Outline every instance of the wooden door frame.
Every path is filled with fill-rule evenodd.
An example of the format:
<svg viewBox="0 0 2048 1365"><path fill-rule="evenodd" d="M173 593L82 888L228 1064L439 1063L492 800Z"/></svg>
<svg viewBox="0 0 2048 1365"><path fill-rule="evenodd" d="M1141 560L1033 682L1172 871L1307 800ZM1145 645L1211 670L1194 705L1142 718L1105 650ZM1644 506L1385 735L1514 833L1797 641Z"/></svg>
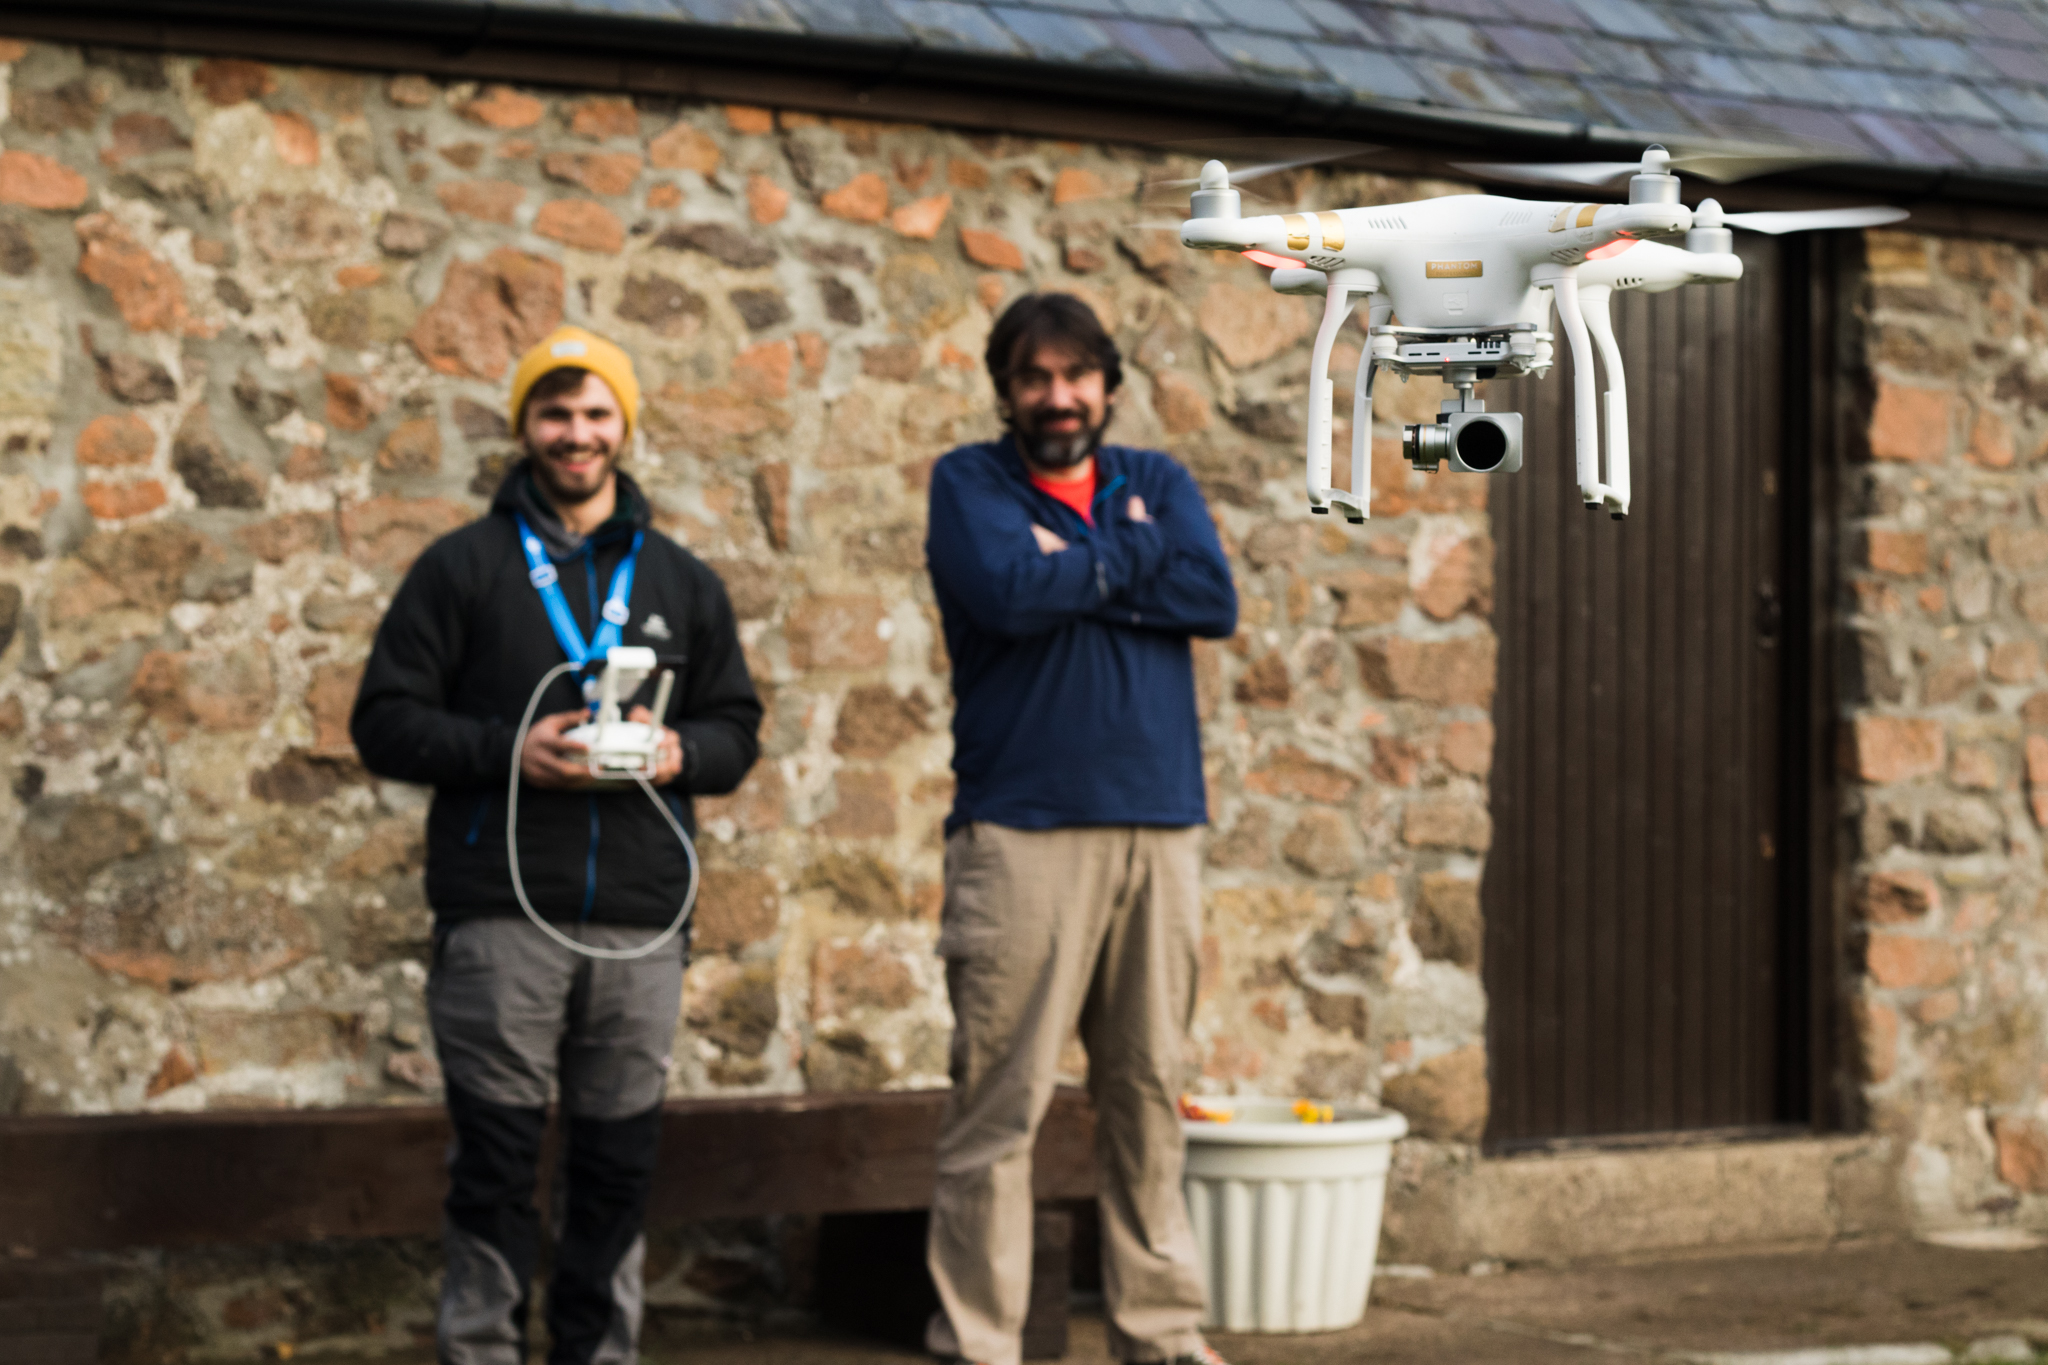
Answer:
<svg viewBox="0 0 2048 1365"><path fill-rule="evenodd" d="M1784 1018L1803 1027L1802 1046L1790 1048L1783 1100L1787 1114L1816 1131L1840 1131L1855 1123L1849 1051L1841 1045L1849 1017L1842 986L1840 906L1847 903L1839 854L1842 796L1837 759L1841 631L1840 503L1846 449L1857 411L1868 412L1868 370L1861 352L1861 330L1848 310L1863 276L1860 234L1829 232L1793 239L1784 254L1784 307L1788 336L1783 475L1783 690L1781 902L1788 908L1787 928L1805 931L1785 935L1783 980L1788 991L1804 989L1805 1001L1788 1000Z"/></svg>

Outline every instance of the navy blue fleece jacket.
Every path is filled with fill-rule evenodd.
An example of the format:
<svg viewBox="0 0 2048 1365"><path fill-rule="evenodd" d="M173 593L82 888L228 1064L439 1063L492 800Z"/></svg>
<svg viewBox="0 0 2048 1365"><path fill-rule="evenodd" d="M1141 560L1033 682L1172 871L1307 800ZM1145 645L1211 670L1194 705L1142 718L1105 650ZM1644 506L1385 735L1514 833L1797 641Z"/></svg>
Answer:
<svg viewBox="0 0 2048 1365"><path fill-rule="evenodd" d="M1236 629L1237 599L1226 561L1201 493L1182 465L1158 451L1108 445L1098 452L1094 528L1072 509L1033 486L1013 440L955 448L932 471L927 554L953 670L956 797L946 832L976 820L1025 829L1112 824L1180 826L1205 823L1206 813L1190 637L1226 638ZM1031 532L1034 522L1062 536L1069 548L1045 555ZM1132 494L1142 498L1151 521L1135 522L1126 514Z"/></svg>

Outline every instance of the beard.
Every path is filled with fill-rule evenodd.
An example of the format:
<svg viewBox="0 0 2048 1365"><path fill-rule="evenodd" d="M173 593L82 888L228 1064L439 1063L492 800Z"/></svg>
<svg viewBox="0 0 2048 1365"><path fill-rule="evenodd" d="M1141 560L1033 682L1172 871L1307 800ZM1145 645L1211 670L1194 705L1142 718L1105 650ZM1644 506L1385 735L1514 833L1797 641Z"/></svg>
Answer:
<svg viewBox="0 0 2048 1365"><path fill-rule="evenodd" d="M558 506L570 506L586 502L603 490L618 461L617 452L602 441L586 444L567 441L559 441L543 447L527 446L530 467L545 494ZM603 463L594 476L586 476L589 483L564 478L554 462L579 455L593 455Z"/></svg>
<svg viewBox="0 0 2048 1365"><path fill-rule="evenodd" d="M1096 453L1114 410L1106 410L1101 421L1092 427L1086 426L1086 412L1066 409L1045 411L1034 414L1030 427L1013 420L1012 427L1023 453L1032 464L1045 469L1066 469L1074 466ZM1080 418L1083 424L1080 429L1070 433L1048 433L1039 429L1044 423L1070 416Z"/></svg>

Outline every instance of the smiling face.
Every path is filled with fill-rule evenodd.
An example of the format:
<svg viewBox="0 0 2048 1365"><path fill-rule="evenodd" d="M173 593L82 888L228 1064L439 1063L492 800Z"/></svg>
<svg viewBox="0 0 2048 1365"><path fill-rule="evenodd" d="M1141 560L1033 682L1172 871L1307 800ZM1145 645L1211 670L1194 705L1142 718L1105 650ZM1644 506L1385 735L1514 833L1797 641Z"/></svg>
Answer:
<svg viewBox="0 0 2048 1365"><path fill-rule="evenodd" d="M531 398L524 409L521 437L543 490L559 508L587 502L610 486L626 431L626 418L613 389L595 373L584 372L580 386ZM547 388L545 379L536 388Z"/></svg>
<svg viewBox="0 0 2048 1365"><path fill-rule="evenodd" d="M1107 425L1113 401L1102 366L1093 359L1068 346L1048 342L1039 345L1011 368L1007 385L1007 417L1029 462L1047 471L1073 469L1092 456Z"/></svg>

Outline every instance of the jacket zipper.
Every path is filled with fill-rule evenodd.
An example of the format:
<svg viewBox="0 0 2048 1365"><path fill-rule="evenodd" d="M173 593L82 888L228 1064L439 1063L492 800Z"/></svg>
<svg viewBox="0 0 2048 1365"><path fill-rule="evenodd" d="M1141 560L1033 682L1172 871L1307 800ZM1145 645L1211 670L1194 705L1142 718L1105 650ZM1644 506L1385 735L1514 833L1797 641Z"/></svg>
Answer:
<svg viewBox="0 0 2048 1365"><path fill-rule="evenodd" d="M580 919L588 922L593 912L597 889L598 856L601 833L601 822L597 797L594 793L588 798L590 827L586 869L586 884ZM594 543L586 537L582 550L585 566L591 628L593 636L601 619L597 587L597 569Z"/></svg>
<svg viewBox="0 0 2048 1365"><path fill-rule="evenodd" d="M1091 508L1099 518L1103 513L1105 501L1126 481L1121 474L1115 476L1091 500ZM1098 555L1095 561L1095 575L1099 601L1107 602L1111 595L1107 581L1106 568ZM1078 530L1077 539L1090 540L1093 528L1088 519L1070 505L1062 503L1070 515L1074 516L1081 525Z"/></svg>
<svg viewBox="0 0 2048 1365"><path fill-rule="evenodd" d="M1103 514L1103 506L1106 500L1119 488L1125 484L1125 477L1119 474L1115 476L1099 491L1091 502L1091 508L1099 519Z"/></svg>
<svg viewBox="0 0 2048 1365"><path fill-rule="evenodd" d="M473 847L479 843L485 818L488 812L490 797L479 797L466 838L466 845Z"/></svg>
<svg viewBox="0 0 2048 1365"><path fill-rule="evenodd" d="M593 795L588 798L590 827L586 871L586 889L580 919L587 922L591 917L594 908L597 886L598 859L601 831L598 798Z"/></svg>

